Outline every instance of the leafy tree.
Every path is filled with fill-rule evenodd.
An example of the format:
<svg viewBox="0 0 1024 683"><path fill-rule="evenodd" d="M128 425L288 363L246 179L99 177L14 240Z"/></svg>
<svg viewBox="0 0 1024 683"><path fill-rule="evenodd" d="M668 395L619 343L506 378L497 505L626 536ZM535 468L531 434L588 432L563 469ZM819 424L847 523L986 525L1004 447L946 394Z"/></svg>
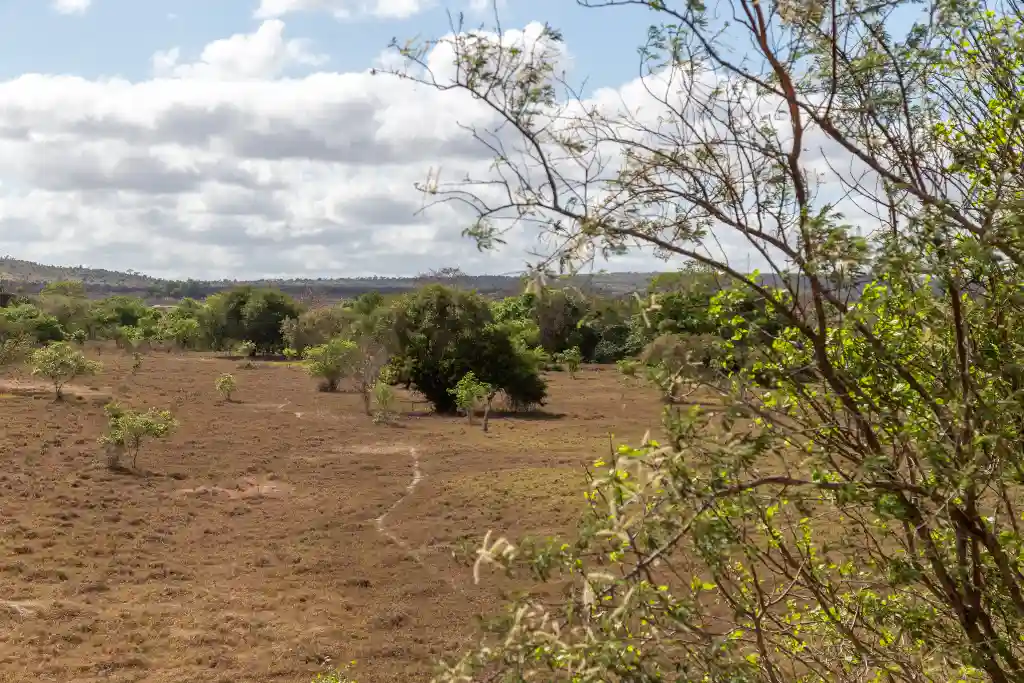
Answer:
<svg viewBox="0 0 1024 683"><path fill-rule="evenodd" d="M0 309L0 320L8 331L4 333L8 335L29 334L38 342L43 343L65 340L65 333L56 317L47 314L34 305L28 304L23 304Z"/></svg>
<svg viewBox="0 0 1024 683"><path fill-rule="evenodd" d="M281 330L285 319L298 317L301 312L299 304L282 292L267 288L257 288L250 286L241 286L209 297L197 317L205 337L212 348L222 348L228 340L248 340L256 344L258 353L270 353L278 351L286 344Z"/></svg>
<svg viewBox="0 0 1024 683"><path fill-rule="evenodd" d="M484 249L495 247L510 224L543 225L554 243L569 245L554 257L575 268L590 253L620 253L635 245L705 265L735 286L714 295L704 317L722 343L714 374L694 373L703 405L666 409L665 442L648 441L595 462L589 513L578 537L566 543L517 543L487 535L474 569L492 563L572 582L563 605L525 595L494 638L446 666L441 682L496 678L594 683L608 681L1018 681L1024 679L1024 570L1020 524L1024 459L1024 258L1021 215L1024 147L1024 8L1014 4L927 0L920 9L902 0L870 8L855 4L728 0L730 6L610 0L593 4L641 6L655 21L642 52L649 103L628 111L556 99L560 33L548 27L530 49L456 31L447 40L455 81L433 80L424 49L402 49L417 68L403 75L449 90L468 91L497 114L502 135L496 175L428 189L435 199L459 198L481 212L470 233ZM738 270L719 245L741 246L770 271L766 277ZM851 194L872 225L865 231L849 224L834 202ZM579 174L618 151L620 173ZM854 163L826 164L813 155L823 148L844 151ZM912 26L896 32L884 20L895 14Z"/></svg>
<svg viewBox="0 0 1024 683"><path fill-rule="evenodd" d="M466 416L469 423L473 424L473 418L481 403L485 402L489 404L494 395L495 391L491 385L478 380L474 373L470 371L463 376L449 392L454 398L457 406Z"/></svg>
<svg viewBox="0 0 1024 683"><path fill-rule="evenodd" d="M351 370L351 375L362 398L366 415L372 414L373 393L379 381L383 368L387 366L397 345L391 312L385 309L365 305L350 309L346 318L346 333L344 337L356 345Z"/></svg>
<svg viewBox="0 0 1024 683"><path fill-rule="evenodd" d="M33 375L42 377L48 380L53 384L56 398L60 400L63 396L62 389L69 382L80 376L96 375L102 367L98 362L88 360L82 353L66 342L55 342L36 350L31 354L30 361Z"/></svg>
<svg viewBox="0 0 1024 683"><path fill-rule="evenodd" d="M98 441L107 448L107 461L110 468L120 467L122 457L131 457L131 468L136 468L138 455L144 442L151 438L165 438L179 425L169 411L152 408L143 413L124 408L114 401L104 407L108 420L107 432Z"/></svg>
<svg viewBox="0 0 1024 683"><path fill-rule="evenodd" d="M320 387L322 391L333 392L337 391L343 379L351 375L354 365L357 361L359 354L358 346L352 341L339 337L322 344L307 348L304 353L304 358L307 370L311 376L322 380Z"/></svg>
<svg viewBox="0 0 1024 683"><path fill-rule="evenodd" d="M79 280L67 280L65 281L57 281L46 284L40 292L41 296L60 296L74 298L86 298L86 290L83 282Z"/></svg>
<svg viewBox="0 0 1024 683"><path fill-rule="evenodd" d="M144 321L155 320L156 314L141 298L117 295L96 301L92 304L91 319L91 324L95 330L108 334L121 327L146 327Z"/></svg>
<svg viewBox="0 0 1024 683"><path fill-rule="evenodd" d="M161 324L160 337L173 343L182 349L192 348L201 336L201 329L199 321L192 317L184 317L169 315L164 318Z"/></svg>
<svg viewBox="0 0 1024 683"><path fill-rule="evenodd" d="M10 336L0 341L0 367L18 364L22 362L31 355L34 347L32 338L27 335L23 334L22 335Z"/></svg>
<svg viewBox="0 0 1024 683"><path fill-rule="evenodd" d="M455 412L456 404L449 391L469 372L507 395L514 406L525 407L543 404L547 389L535 364L515 346L507 330L495 324L488 304L477 294L430 284L396 302L394 327L398 352L393 367L407 369L410 383L430 401L438 412Z"/></svg>

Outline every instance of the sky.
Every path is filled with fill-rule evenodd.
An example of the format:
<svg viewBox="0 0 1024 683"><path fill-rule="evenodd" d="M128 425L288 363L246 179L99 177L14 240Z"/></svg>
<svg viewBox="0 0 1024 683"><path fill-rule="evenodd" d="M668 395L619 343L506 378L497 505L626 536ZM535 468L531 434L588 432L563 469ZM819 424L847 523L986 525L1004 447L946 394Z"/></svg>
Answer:
<svg viewBox="0 0 1024 683"><path fill-rule="evenodd" d="M492 24L495 13L487 0L37 0L0 0L0 254L50 264L126 269L174 278L325 277L412 275L451 265L472 273L509 273L522 270L540 244L525 234L497 253L482 253L462 233L470 218L445 207L420 211L424 201L413 185L438 168L450 174L488 162L460 128L459 102L399 85L388 76L371 76L392 38L437 37L449 31L449 14L463 12L469 25ZM637 47L645 40L646 13L582 9L569 0L502 0L499 17L506 31L533 30L544 20L559 28L571 53L574 79L592 91L624 85L638 75ZM666 270L666 264L643 255L598 265L611 270Z"/></svg>

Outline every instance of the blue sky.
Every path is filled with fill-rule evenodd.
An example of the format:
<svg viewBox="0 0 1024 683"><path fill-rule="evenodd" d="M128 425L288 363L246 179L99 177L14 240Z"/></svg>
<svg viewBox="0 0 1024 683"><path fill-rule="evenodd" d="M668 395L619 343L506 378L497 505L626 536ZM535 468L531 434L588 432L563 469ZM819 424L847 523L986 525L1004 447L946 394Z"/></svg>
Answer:
<svg viewBox="0 0 1024 683"><path fill-rule="evenodd" d="M184 56L196 56L207 43L233 34L254 31L261 21L254 17L257 0L95 0L84 14L61 15L46 0L0 0L0 78L12 78L24 73L76 74L89 78L117 76L135 81L149 77L153 52L178 46ZM578 74L595 87L617 85L637 75L635 49L644 38L646 13L581 8L572 0L514 0L499 11L503 25L518 29L532 21L546 21L562 31L581 67ZM477 14L458 3L447 3L405 20L362 18L342 22L327 19L322 12L301 12L285 17L288 36L311 39L318 51L330 55L329 70L353 71L367 68L393 37L435 36L444 32L448 25L447 9L454 14L463 8L468 24L491 23L492 12Z"/></svg>

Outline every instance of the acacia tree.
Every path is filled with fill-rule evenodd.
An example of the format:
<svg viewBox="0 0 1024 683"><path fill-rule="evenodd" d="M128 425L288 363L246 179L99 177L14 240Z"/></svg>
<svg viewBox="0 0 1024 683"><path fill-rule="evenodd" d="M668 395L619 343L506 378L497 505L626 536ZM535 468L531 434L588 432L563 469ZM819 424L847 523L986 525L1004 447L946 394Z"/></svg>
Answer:
<svg viewBox="0 0 1024 683"><path fill-rule="evenodd" d="M1024 681L1024 574L1018 506L1024 478L1024 256L1021 221L1024 88L1024 8L1014 3L932 0L864 5L854 1L726 0L712 7L666 0L589 0L581 5L648 11L657 17L642 51L642 103L577 99L557 75L561 35L549 27L534 41L513 43L455 26L442 47L454 56L454 77L432 75L426 59L439 42L406 45L401 76L454 93L467 93L494 115L495 127L470 130L494 154L496 175L421 187L435 199L468 205L479 218L467 232L485 249L500 247L505 231L542 225L556 247L551 260L571 268L593 256L652 246L665 258L700 263L739 286L716 294L707 312L725 339L716 377L695 376L702 389L699 405L666 408L666 440L625 447L595 464L591 514L578 539L552 545L485 539L475 566L527 564L544 578L563 571L575 587L563 606L523 597L495 638L447 666L443 681L469 681L481 670L516 680L629 681ZM762 301L765 321L748 320L736 312L746 291ZM762 339L753 363L729 356L751 337ZM763 276L735 263L744 251L767 271Z"/></svg>

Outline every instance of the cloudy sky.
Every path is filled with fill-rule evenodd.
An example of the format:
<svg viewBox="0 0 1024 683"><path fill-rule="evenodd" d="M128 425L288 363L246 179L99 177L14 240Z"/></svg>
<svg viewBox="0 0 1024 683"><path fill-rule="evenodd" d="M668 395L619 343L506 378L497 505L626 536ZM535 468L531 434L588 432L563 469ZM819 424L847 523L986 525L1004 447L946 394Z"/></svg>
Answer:
<svg viewBox="0 0 1024 683"><path fill-rule="evenodd" d="M412 186L435 168L456 176L487 161L456 124L461 114L458 101L396 84L391 78L370 75L392 37L439 36L448 30L448 11L464 11L473 23L488 21L477 0L0 0L0 254L52 264L128 269L169 277L344 276L413 274L455 264L470 272L504 273L522 269L530 243L518 242L495 255L479 254L473 243L459 236L467 218L445 208L418 213L423 200ZM637 76L636 46L644 40L646 12L583 10L569 0L513 0L500 13L505 29L522 29L539 20L562 28L575 68L573 80L588 79L587 89L622 87ZM641 256L611 264L612 270L663 269L665 264Z"/></svg>

